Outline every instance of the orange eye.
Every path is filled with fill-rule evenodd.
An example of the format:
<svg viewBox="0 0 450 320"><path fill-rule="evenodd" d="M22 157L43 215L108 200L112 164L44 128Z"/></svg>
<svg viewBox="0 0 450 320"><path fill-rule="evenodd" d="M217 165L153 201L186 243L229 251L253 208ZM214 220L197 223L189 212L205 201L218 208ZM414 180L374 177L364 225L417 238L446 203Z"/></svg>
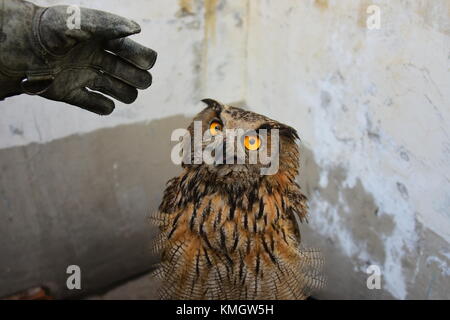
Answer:
<svg viewBox="0 0 450 320"><path fill-rule="evenodd" d="M212 123L211 121L210 127L209 129L212 136L214 136L218 134L220 130L221 132L223 127L221 123L217 121L213 121Z"/></svg>
<svg viewBox="0 0 450 320"><path fill-rule="evenodd" d="M261 144L261 141L259 137L257 136L245 136L244 140L244 144L247 150L253 151L258 150Z"/></svg>

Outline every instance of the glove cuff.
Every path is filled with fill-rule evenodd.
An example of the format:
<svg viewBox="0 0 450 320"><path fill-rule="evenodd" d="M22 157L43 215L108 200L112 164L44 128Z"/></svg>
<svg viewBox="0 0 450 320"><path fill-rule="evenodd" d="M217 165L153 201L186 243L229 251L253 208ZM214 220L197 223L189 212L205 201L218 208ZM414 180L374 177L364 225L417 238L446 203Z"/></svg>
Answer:
<svg viewBox="0 0 450 320"><path fill-rule="evenodd" d="M47 8L37 6L26 1L16 0L0 0L0 31L3 36L0 42L0 70L2 82L6 83L5 79L9 79L9 85L2 85L0 92L0 97L5 97L22 93L33 94L39 94L45 91L51 83L53 79L52 69L46 58L50 54L41 41L39 29L40 21Z"/></svg>

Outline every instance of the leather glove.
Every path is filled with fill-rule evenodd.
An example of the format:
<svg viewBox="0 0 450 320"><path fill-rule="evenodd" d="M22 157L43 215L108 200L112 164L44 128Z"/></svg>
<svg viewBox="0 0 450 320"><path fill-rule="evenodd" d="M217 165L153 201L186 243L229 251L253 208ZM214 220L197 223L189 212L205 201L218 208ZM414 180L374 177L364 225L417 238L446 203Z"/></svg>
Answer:
<svg viewBox="0 0 450 320"><path fill-rule="evenodd" d="M147 89L151 84L152 78L148 70L154 65L157 56L156 52L133 41L126 37L141 32L138 24L125 18L102 11L83 8L79 8L80 25L74 27L69 24L76 20L72 19L76 11L71 11L68 6L39 7L27 1L15 0L0 0L0 99L23 93L42 96L48 99L65 102L102 115L110 114L114 108L114 102L100 93L110 96L125 103L132 103L137 97L137 89Z"/></svg>

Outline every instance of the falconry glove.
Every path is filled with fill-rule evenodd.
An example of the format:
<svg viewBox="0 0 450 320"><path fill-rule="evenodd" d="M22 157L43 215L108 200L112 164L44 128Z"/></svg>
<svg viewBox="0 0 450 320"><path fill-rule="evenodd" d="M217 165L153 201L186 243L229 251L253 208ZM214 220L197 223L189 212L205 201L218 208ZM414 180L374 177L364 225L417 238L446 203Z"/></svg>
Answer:
<svg viewBox="0 0 450 320"><path fill-rule="evenodd" d="M127 37L140 32L140 27L137 23L122 17L101 11L71 6L40 7L26 1L18 0L0 0L0 100L7 97L24 93L41 96L53 100L65 102L102 115L110 114L114 108L114 102L98 92L105 94L125 103L132 103L137 97L137 89L147 89L151 84L152 78L148 70L153 67L157 56L156 52L139 44Z"/></svg>

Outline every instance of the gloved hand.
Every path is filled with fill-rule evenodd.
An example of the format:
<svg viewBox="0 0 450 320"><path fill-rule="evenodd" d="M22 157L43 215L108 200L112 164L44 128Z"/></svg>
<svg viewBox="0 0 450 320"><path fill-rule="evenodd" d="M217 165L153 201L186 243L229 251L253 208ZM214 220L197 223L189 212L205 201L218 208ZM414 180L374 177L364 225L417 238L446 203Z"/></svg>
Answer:
<svg viewBox="0 0 450 320"><path fill-rule="evenodd" d="M6 97L23 93L38 95L53 100L65 102L102 115L110 114L114 108L114 102L101 94L92 91L98 91L125 103L132 103L137 98L137 89L147 89L151 84L152 78L148 70L154 65L157 55L155 51L140 45L126 37L141 32L138 24L125 18L98 10L80 8L80 23L79 28L74 24L76 11L71 11L68 6L39 7L29 2L20 0L0 0L0 100Z"/></svg>

